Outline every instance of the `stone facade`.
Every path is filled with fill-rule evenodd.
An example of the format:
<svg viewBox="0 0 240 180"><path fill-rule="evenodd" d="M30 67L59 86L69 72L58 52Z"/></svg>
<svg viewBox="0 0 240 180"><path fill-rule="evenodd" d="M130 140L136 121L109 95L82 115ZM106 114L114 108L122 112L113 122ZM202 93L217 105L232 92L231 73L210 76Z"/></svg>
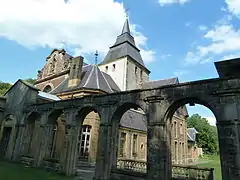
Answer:
<svg viewBox="0 0 240 180"><path fill-rule="evenodd" d="M151 180L158 179L171 179L171 151L170 140L171 118L176 110L184 104L193 102L205 105L212 110L216 117L219 135L220 152L221 158L223 179L234 180L239 179L239 174L240 168L236 160L239 156L239 135L238 131L239 125L238 118L239 98L236 89L239 89L240 78L224 79L220 78L187 83L182 83L149 90L138 90L127 92L121 92L97 96L89 96L77 99L59 101L41 104L37 104L37 96L36 89L32 88L20 81L15 84L6 94L6 103L4 109L5 119L0 121L12 121L11 127L16 129L12 129L7 149L5 152L5 158L10 159L17 159L21 157L21 145L24 141L23 136L29 115L36 113L36 121L40 120L40 126L33 131L38 131L34 147L38 150L34 156L32 165L36 166L40 166L47 162L53 164L54 160L50 161L44 158L48 149L47 143L49 139L52 139L48 133L49 123L53 120L59 118L60 112L64 112L66 119L66 134L63 148L60 157L58 169L60 169L68 175L74 174L77 156L76 152L77 146L77 138L76 133L80 130L82 125L76 122L83 122L85 115L94 110L97 111L100 117L100 125L95 176L95 179L110 179L111 172L116 173L116 171L112 171L116 166L116 159L118 144L118 127L122 114L128 109L140 107L147 113L148 134L147 139L148 143L147 150L147 171L146 175L140 175L142 178ZM2 131L2 137L10 136ZM19 93L23 94L23 98L19 96L15 96ZM2 129L8 128L4 123ZM9 117L11 113L15 115Z"/></svg>

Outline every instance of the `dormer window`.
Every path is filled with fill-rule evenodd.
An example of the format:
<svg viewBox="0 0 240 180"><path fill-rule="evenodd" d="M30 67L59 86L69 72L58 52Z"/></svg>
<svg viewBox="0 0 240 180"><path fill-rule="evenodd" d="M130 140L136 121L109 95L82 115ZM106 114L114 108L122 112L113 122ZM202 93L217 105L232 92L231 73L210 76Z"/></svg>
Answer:
<svg viewBox="0 0 240 180"><path fill-rule="evenodd" d="M108 68L108 66L105 67L105 71L107 74Z"/></svg>
<svg viewBox="0 0 240 180"><path fill-rule="evenodd" d="M116 68L116 66L117 65L113 64L113 68L112 71L114 72Z"/></svg>

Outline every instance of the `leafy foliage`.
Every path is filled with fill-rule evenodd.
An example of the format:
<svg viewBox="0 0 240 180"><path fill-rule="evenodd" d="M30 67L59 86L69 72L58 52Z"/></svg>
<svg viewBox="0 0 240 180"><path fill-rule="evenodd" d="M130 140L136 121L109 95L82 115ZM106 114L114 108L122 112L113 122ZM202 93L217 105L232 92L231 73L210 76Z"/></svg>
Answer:
<svg viewBox="0 0 240 180"><path fill-rule="evenodd" d="M30 84L33 84L34 85L36 81L36 79L30 78L26 79L24 81Z"/></svg>
<svg viewBox="0 0 240 180"><path fill-rule="evenodd" d="M1 82L0 80L0 96L3 96L4 94L12 85L9 83Z"/></svg>
<svg viewBox="0 0 240 180"><path fill-rule="evenodd" d="M193 114L192 116L187 119L187 123L189 128L190 128L194 127L199 133L197 136L196 141L198 146L203 148L204 153L209 154L214 154L218 153L219 150L218 145L218 139L217 130L215 126L211 126L208 122L206 118L202 118L201 116L197 114Z"/></svg>

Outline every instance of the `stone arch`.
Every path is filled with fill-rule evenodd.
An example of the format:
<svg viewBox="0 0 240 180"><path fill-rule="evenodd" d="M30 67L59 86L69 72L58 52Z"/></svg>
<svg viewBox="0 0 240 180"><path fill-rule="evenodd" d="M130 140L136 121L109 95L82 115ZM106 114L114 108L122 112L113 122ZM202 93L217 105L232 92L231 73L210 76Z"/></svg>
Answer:
<svg viewBox="0 0 240 180"><path fill-rule="evenodd" d="M187 104L199 104L204 106L211 110L214 115L216 118L217 120L218 115L216 109L215 110L215 105L214 101L211 100L213 98L207 97L205 98L210 100L204 100L196 97L186 97L184 98L177 99L171 102L165 113L164 118L165 122L171 119L173 115L179 107L183 106Z"/></svg>
<svg viewBox="0 0 240 180"><path fill-rule="evenodd" d="M26 117L24 121L24 130L23 139L23 143L22 148L23 146L23 151L20 153L26 156L33 156L35 151L34 148L37 144L36 140L36 136L37 130L40 126L40 122L41 116L38 112L33 112L35 111L31 112L26 116Z"/></svg>
<svg viewBox="0 0 240 180"><path fill-rule="evenodd" d="M1 125L0 138L0 150L1 148L0 156L4 157L4 156L10 159L11 159L13 150L14 144L12 143L14 139L15 130L15 126L17 122L17 119L15 114L11 113L12 114L7 114L4 118L4 119Z"/></svg>
<svg viewBox="0 0 240 180"><path fill-rule="evenodd" d="M205 107L210 110L217 120L218 120L219 115L218 114L217 104L217 100L210 96L206 96L206 100L198 97L191 96L193 97L184 97L176 99L168 104L165 112L163 117L165 125L167 126L167 131L169 138L171 146L169 146L169 148L172 153L170 157L170 162L172 162L172 160L180 161L180 162L188 160L188 158L183 159L185 158L182 157L182 152L186 149L190 147L187 147L185 142L182 142L181 138L179 139L181 127L179 126L181 122L176 121L173 125L173 117L175 112L181 107L182 107L187 104L194 105L196 104L201 105ZM185 150L184 154L186 154L186 150ZM172 135L173 136L175 137L173 139ZM178 164L176 163L175 163L173 164ZM175 135L178 134L177 136Z"/></svg>
<svg viewBox="0 0 240 180"><path fill-rule="evenodd" d="M75 114L75 121L77 132L77 144L76 148L77 160L77 164L81 169L81 165L82 161L87 161L91 163L95 164L96 160L99 136L100 120L101 119L99 111L100 110L95 107L89 106L85 106L78 109L77 110Z"/></svg>
<svg viewBox="0 0 240 180"><path fill-rule="evenodd" d="M145 137L144 143L139 141L138 145L137 146L141 147L141 144L147 144L147 129L148 119L146 115L146 107L139 101L135 101L137 102L123 102L118 105L113 112L111 119L111 126L112 130L111 131L112 143L110 143L114 146L110 148L112 148L111 160L112 162L112 168L125 168L121 166L125 163L125 161L133 160L137 160L134 156L138 153L134 152L134 135L136 135L140 138L140 134L137 133L134 128L136 128L134 122L131 126L125 128L122 123L124 122L122 118L125 118L125 113L129 113L131 117L132 112L133 113L141 113L145 117L144 122L143 119L137 119L133 116L133 122L139 121L143 121L143 124L142 124L146 129L144 133ZM129 144L124 146L122 145L124 141L127 142L126 139L121 142L123 137L124 138L128 137L128 142L132 142ZM126 155L121 156L122 150L120 149L125 149L125 153ZM147 157L147 148L145 148L145 157L145 161ZM120 127L124 127L121 130ZM143 160L137 159L141 161Z"/></svg>
<svg viewBox="0 0 240 180"><path fill-rule="evenodd" d="M62 148L64 144L65 134L66 131L65 126L66 118L63 109L55 109L47 113L48 114L47 119L45 127L45 131L47 138L46 137L47 145L47 149L45 154L45 158L55 159L58 161L60 161L60 157L62 152Z"/></svg>
<svg viewBox="0 0 240 180"><path fill-rule="evenodd" d="M136 110L140 109L146 113L148 112L146 112L146 108L147 107L143 106L143 104L137 101L138 102L125 102L119 103L113 113L113 115L111 119L111 123L117 119L119 119L119 116L123 117L122 116L123 114L130 109L132 109Z"/></svg>
<svg viewBox="0 0 240 180"><path fill-rule="evenodd" d="M75 116L77 117L76 122L81 123L83 123L84 119L88 114L92 112L97 113L100 115L98 112L100 112L98 111L100 110L95 107L89 106L85 106L83 107L82 107L76 110Z"/></svg>

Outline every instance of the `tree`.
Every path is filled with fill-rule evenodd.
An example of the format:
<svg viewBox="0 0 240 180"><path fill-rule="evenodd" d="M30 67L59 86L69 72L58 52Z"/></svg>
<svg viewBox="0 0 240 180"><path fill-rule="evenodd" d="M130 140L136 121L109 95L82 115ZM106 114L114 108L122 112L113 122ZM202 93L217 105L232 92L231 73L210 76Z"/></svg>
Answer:
<svg viewBox="0 0 240 180"><path fill-rule="evenodd" d="M1 82L0 80L0 96L3 96L4 94L12 85L9 83Z"/></svg>
<svg viewBox="0 0 240 180"><path fill-rule="evenodd" d="M26 79L24 81L30 84L34 85L36 81L36 79L30 78Z"/></svg>
<svg viewBox="0 0 240 180"><path fill-rule="evenodd" d="M211 154L219 153L218 152L218 140L217 131L216 127L210 125L207 120L206 118L202 118L201 116L197 114L193 114L192 116L187 119L187 123L189 128L190 128L194 127L199 133L197 136L196 141L198 146L203 148L204 153Z"/></svg>

